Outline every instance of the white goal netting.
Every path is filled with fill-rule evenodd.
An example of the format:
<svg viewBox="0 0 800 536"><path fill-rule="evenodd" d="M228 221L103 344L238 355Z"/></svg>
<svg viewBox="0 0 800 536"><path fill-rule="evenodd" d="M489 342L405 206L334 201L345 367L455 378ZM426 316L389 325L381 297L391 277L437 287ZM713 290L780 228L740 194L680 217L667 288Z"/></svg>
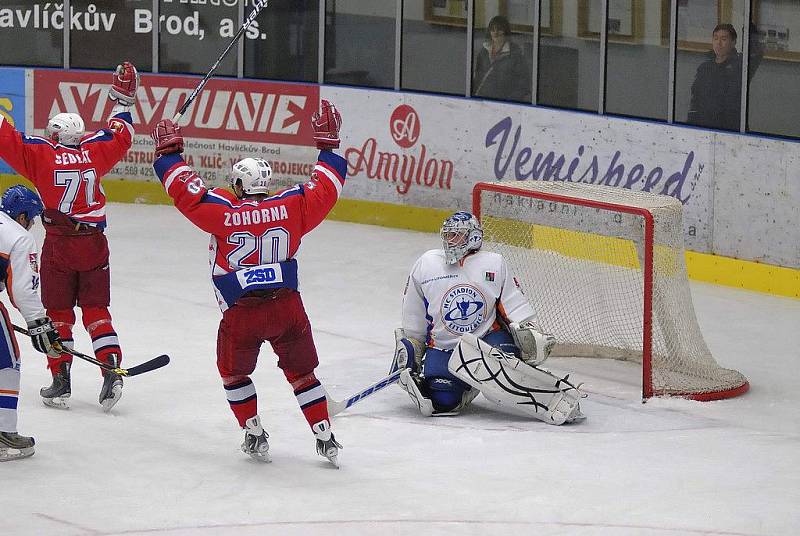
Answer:
<svg viewBox="0 0 800 536"><path fill-rule="evenodd" d="M484 248L503 253L538 315L542 328L558 337L555 355L625 359L643 363L643 397L662 395L685 396L705 401L739 395L748 389L747 379L737 371L720 367L706 346L695 316L687 275L683 247L682 204L671 197L596 185L556 182L522 181L513 183L481 183L474 190L475 209L484 227ZM652 311L645 322L645 309Z"/></svg>

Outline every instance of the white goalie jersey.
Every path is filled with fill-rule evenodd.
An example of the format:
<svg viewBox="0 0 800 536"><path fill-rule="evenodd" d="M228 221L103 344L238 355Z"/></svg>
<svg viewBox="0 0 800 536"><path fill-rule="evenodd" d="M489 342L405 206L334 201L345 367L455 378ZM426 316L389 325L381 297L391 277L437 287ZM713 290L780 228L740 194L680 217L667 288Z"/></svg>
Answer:
<svg viewBox="0 0 800 536"><path fill-rule="evenodd" d="M520 322L534 316L534 311L520 289L502 256L489 251L478 251L464 257L460 263L450 265L445 262L444 253L441 249L427 251L419 258L411 270L406 286L403 303L403 327L405 335L425 342L427 346L445 350L453 350L462 335L470 332L479 338L497 327L498 314L507 322Z"/></svg>

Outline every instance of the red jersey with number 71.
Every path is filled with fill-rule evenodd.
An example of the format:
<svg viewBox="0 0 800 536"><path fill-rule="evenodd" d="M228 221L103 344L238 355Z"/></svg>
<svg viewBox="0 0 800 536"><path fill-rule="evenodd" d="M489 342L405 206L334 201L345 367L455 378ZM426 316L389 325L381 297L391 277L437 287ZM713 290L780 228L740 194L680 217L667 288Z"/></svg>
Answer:
<svg viewBox="0 0 800 536"><path fill-rule="evenodd" d="M40 136L28 136L18 131L0 115L0 157L19 174L30 180L38 191L45 208L58 210L76 221L104 228L106 224L105 209L106 199L99 180L124 156L131 146L134 131L130 112L119 112L110 117L107 128L85 135L77 146L66 146Z"/></svg>

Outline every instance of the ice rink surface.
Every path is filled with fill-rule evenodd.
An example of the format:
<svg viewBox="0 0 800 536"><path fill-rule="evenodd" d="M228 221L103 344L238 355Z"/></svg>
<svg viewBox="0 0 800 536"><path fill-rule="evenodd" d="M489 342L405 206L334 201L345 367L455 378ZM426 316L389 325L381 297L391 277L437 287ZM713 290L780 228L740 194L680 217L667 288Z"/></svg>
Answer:
<svg viewBox="0 0 800 536"><path fill-rule="evenodd" d="M549 367L586 383L589 398L582 404L586 422L558 428L506 414L480 397L458 418L420 417L403 392L393 385L333 420L335 433L344 446L338 471L315 453L313 438L271 351L265 346L253 378L258 390L260 414L271 437L272 464L258 464L238 450L243 436L227 404L215 364L216 329L220 316L208 274L207 236L187 222L172 206L109 205L113 313L128 367L165 352L173 358L169 367L126 380L123 400L107 415L96 402L102 380L96 368L80 360L74 362L71 410L60 411L42 406L37 390L50 381L43 359L24 339L20 432L37 438L36 456L0 465L0 528L7 535L307 535L515 534L534 535L797 535L800 529L800 301L692 282L695 308L709 347L722 365L740 370L751 380L751 391L743 397L712 403L672 400L640 401L640 367L604 360L551 359ZM389 365L407 271L419 253L439 245L437 235L327 221L305 239L299 255L302 290L321 360L318 376L333 395L342 398L384 376ZM90 353L91 345L82 328L76 330L76 349ZM21 324L21 316L12 309L12 319Z"/></svg>

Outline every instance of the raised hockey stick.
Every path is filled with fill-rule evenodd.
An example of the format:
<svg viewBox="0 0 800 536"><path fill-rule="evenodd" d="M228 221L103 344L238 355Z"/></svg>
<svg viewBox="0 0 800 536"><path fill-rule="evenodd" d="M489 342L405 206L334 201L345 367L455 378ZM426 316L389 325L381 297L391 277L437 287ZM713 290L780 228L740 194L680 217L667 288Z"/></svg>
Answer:
<svg viewBox="0 0 800 536"><path fill-rule="evenodd" d="M400 369L386 377L354 394L346 399L339 401L334 400L326 392L326 397L328 401L328 408L330 416L334 416L339 414L358 402L380 390L398 381L401 373L403 369Z"/></svg>
<svg viewBox="0 0 800 536"><path fill-rule="evenodd" d="M173 118L173 122L177 124L180 119L184 114L211 77L215 71L231 49L238 41L252 23L263 8L267 7L269 0L253 0L253 10L247 17L237 33L229 44L191 94L187 100Z"/></svg>
<svg viewBox="0 0 800 536"><path fill-rule="evenodd" d="M168 364L170 360L169 355L163 354L129 369L115 367L92 357L76 351L67 347L63 347L64 351L74 356L94 364L106 370L112 371L122 376L134 376L160 368ZM25 335L30 336L29 331L16 325L12 325L14 330Z"/></svg>

